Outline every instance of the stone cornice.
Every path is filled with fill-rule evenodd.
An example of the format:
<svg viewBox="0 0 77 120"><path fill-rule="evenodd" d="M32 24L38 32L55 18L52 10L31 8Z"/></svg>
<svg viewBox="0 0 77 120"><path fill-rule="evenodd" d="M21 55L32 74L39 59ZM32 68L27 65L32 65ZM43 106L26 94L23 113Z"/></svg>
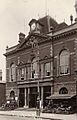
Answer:
<svg viewBox="0 0 77 120"><path fill-rule="evenodd" d="M77 33L77 24L75 23L71 25L64 29L57 31L53 31L53 33L52 33L47 34L53 38L51 39L57 39L66 37L74 34Z"/></svg>
<svg viewBox="0 0 77 120"><path fill-rule="evenodd" d="M73 35L77 33L77 29L73 30L59 34L54 35L56 34L54 34L52 35L53 39L57 40L55 39L65 38L65 37Z"/></svg>

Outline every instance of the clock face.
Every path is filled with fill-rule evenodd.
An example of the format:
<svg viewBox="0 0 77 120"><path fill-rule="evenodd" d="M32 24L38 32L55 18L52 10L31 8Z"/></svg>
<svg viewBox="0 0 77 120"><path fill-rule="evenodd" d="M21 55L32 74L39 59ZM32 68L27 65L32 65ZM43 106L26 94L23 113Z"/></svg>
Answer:
<svg viewBox="0 0 77 120"><path fill-rule="evenodd" d="M31 30L35 30L36 26L36 24L34 22L31 26Z"/></svg>

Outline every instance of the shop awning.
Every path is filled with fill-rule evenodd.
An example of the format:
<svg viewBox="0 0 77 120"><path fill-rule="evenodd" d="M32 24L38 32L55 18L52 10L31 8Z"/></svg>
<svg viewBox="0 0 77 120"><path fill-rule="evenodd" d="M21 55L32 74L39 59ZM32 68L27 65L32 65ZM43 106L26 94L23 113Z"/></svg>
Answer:
<svg viewBox="0 0 77 120"><path fill-rule="evenodd" d="M49 99L69 99L77 95L75 94L54 94L46 98Z"/></svg>

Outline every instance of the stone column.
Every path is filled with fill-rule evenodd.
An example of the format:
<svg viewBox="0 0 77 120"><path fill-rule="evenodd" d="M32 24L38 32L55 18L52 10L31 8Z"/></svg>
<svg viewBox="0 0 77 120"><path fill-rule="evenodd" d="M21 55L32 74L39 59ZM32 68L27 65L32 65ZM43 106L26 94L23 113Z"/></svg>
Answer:
<svg viewBox="0 0 77 120"><path fill-rule="evenodd" d="M29 105L30 97L29 99L30 93L30 88L28 88L28 107L29 109Z"/></svg>
<svg viewBox="0 0 77 120"><path fill-rule="evenodd" d="M18 97L18 102L17 100L18 106L19 108L19 88L17 91Z"/></svg>
<svg viewBox="0 0 77 120"><path fill-rule="evenodd" d="M54 92L54 90L52 89L54 89L52 84L51 89L51 96Z"/></svg>
<svg viewBox="0 0 77 120"><path fill-rule="evenodd" d="M26 100L26 95L27 97L26 91L26 87L25 89L25 107L24 105L25 109L27 107Z"/></svg>
<svg viewBox="0 0 77 120"><path fill-rule="evenodd" d="M43 110L43 85L41 88L41 107Z"/></svg>

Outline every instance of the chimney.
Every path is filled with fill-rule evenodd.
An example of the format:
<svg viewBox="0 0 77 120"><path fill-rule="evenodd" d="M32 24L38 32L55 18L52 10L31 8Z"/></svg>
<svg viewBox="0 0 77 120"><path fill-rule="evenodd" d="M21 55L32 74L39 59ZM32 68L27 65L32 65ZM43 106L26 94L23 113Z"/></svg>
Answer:
<svg viewBox="0 0 77 120"><path fill-rule="evenodd" d="M71 26L73 22L73 16L71 14L70 16Z"/></svg>
<svg viewBox="0 0 77 120"><path fill-rule="evenodd" d="M25 38L25 34L23 33L19 33L19 43L21 43Z"/></svg>

